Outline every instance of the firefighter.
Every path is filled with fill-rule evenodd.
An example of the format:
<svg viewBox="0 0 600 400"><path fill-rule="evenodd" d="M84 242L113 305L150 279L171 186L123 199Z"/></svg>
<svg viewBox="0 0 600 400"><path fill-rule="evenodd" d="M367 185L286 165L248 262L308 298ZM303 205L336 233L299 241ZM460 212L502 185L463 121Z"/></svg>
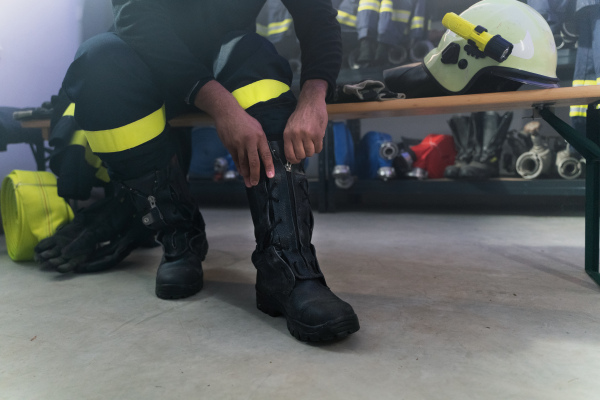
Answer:
<svg viewBox="0 0 600 400"><path fill-rule="evenodd" d="M327 122L326 99L332 99L341 57L340 28L329 0L283 1L292 16L302 52L301 90L297 100L290 89L292 75L289 65L266 39L255 33L255 20L265 0L182 1L158 0L113 0L115 32L100 34L82 44L64 79L63 88L75 105L74 118L85 134L91 150L107 165L111 179L130 193L145 225L157 231L157 238L165 250L156 275L156 295L164 300L194 296L203 286L202 262L208 249L204 221L189 190L183 169L179 165L175 143L167 122L176 115L196 109L206 112L213 118L221 140L230 153L245 183L255 230L256 246L251 259L257 270L256 294L258 308L271 316L284 315L291 334L301 341L325 341L343 337L360 329L358 319L351 306L333 294L326 284L311 241L313 221L308 194L308 183L300 161L321 151Z"/></svg>

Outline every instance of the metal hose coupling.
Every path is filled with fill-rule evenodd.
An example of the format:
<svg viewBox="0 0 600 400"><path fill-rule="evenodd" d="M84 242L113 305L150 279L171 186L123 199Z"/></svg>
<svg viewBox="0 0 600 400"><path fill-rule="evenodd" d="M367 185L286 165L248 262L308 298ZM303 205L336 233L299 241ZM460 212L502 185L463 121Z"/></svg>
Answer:
<svg viewBox="0 0 600 400"><path fill-rule="evenodd" d="M435 47L429 40L420 40L413 44L409 52L409 57L412 62L422 62L427 54Z"/></svg>
<svg viewBox="0 0 600 400"><path fill-rule="evenodd" d="M219 157L215 159L214 164L214 171L216 174L220 174L222 175L228 170L229 166L228 160L224 157Z"/></svg>
<svg viewBox="0 0 600 400"><path fill-rule="evenodd" d="M548 174L552 167L554 155L551 150L548 144L547 138L539 134L539 127L540 123L537 120L526 124L524 131L530 134L533 145L530 151L524 153L519 156L516 162L516 170L519 175L525 179L535 179L545 174Z"/></svg>
<svg viewBox="0 0 600 400"><path fill-rule="evenodd" d="M406 63L409 57L409 53L407 49L403 45L399 45L391 48L388 52L388 61L393 65L402 65Z"/></svg>
<svg viewBox="0 0 600 400"><path fill-rule="evenodd" d="M570 180L579 178L583 172L583 166L581 160L574 156L571 151L567 148L558 152L556 156L556 165L559 176L565 179Z"/></svg>
<svg viewBox="0 0 600 400"><path fill-rule="evenodd" d="M378 178L384 181L387 181L396 177L396 172L394 168L392 167L380 167L377 172Z"/></svg>
<svg viewBox="0 0 600 400"><path fill-rule="evenodd" d="M333 170L332 175L336 186L342 189L348 189L353 186L354 182L354 178L351 172L350 166L346 165L336 165Z"/></svg>
<svg viewBox="0 0 600 400"><path fill-rule="evenodd" d="M238 172L234 167L233 162L230 157L220 157L214 160L214 164L215 180L219 180L228 181L237 180L240 176Z"/></svg>
<svg viewBox="0 0 600 400"><path fill-rule="evenodd" d="M387 142L383 142L380 147L379 152L380 157L385 160L391 160L395 159L398 155L399 153L399 149L397 144L393 142L389 141Z"/></svg>

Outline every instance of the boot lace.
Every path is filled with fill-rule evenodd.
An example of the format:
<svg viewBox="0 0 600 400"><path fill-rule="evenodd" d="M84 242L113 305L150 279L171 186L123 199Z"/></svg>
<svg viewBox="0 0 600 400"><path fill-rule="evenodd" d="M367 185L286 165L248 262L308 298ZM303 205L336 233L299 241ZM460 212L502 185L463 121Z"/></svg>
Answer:
<svg viewBox="0 0 600 400"><path fill-rule="evenodd" d="M278 217L271 225L267 227L265 234L264 240L264 244L265 248L271 245L277 250L279 251L283 249L280 238L274 239L274 232L279 224L283 222L282 218ZM267 186L267 201L265 204L265 214L271 214L271 206L272 202L278 203L280 201L274 194L275 189L277 185L276 183Z"/></svg>

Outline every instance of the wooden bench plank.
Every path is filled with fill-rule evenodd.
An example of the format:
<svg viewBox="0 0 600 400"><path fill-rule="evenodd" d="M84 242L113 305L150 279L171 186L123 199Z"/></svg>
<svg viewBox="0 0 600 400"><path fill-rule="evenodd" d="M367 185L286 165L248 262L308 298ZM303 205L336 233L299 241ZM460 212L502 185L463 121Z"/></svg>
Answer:
<svg viewBox="0 0 600 400"><path fill-rule="evenodd" d="M467 113L481 111L495 111L533 108L538 105L551 105L557 107L592 103L600 100L600 86L583 86L548 89L526 90L511 92L464 95L410 99L393 100L378 102L365 102L334 104L329 104L327 108L330 120L340 120L407 116L418 116L440 114ZM183 127L209 125L214 121L206 114L198 112L181 115L169 121L172 127ZM42 129L44 137L48 137L50 124L49 120L22 121L22 127Z"/></svg>
<svg viewBox="0 0 600 400"><path fill-rule="evenodd" d="M353 119L427 115L440 114L467 113L482 111L499 111L504 110L527 109L539 105L565 106L591 103L600 100L600 86L586 86L584 87L570 87L550 89L526 90L511 92L493 93L412 99L394 100L379 102L332 104L328 106L330 119Z"/></svg>

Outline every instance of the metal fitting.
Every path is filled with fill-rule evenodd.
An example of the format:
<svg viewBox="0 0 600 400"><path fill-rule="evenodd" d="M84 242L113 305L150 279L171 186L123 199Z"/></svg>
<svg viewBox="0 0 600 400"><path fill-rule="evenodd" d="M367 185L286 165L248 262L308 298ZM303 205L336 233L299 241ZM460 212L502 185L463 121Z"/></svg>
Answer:
<svg viewBox="0 0 600 400"><path fill-rule="evenodd" d="M396 172L394 168L392 167L382 167L378 169L377 174L380 180L386 181L390 179L394 179L396 176Z"/></svg>
<svg viewBox="0 0 600 400"><path fill-rule="evenodd" d="M571 152L567 149L558 152L556 156L556 163L557 171L560 176L565 179L570 180L578 178L582 175L583 169L582 165L581 160L573 156Z"/></svg>
<svg viewBox="0 0 600 400"><path fill-rule="evenodd" d="M385 160L392 160L398 156L399 150L399 149L396 143L392 142L385 142L380 145L379 153L380 157L384 159Z"/></svg>

